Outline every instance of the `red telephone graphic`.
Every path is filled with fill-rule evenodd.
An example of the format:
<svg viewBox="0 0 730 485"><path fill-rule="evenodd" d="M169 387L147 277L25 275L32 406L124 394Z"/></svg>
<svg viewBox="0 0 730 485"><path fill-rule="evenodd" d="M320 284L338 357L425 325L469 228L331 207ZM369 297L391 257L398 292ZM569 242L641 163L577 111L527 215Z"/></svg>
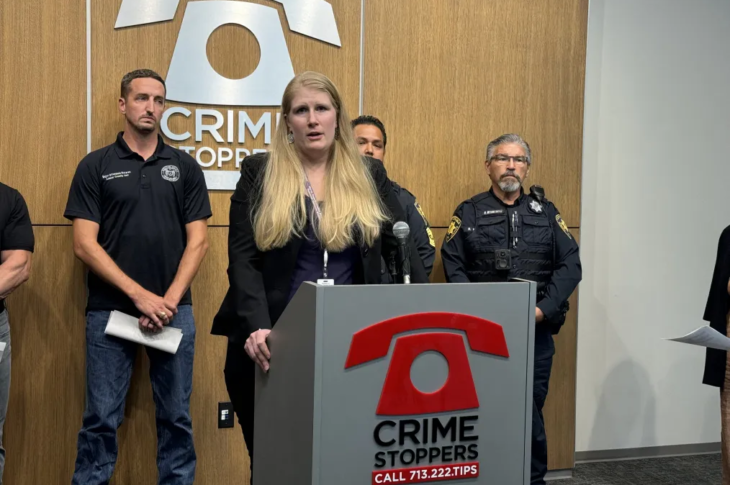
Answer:
<svg viewBox="0 0 730 485"><path fill-rule="evenodd" d="M400 336L396 341L392 359L387 373L376 414L381 415L412 415L445 412L477 408L479 404L462 336L454 333L437 332ZM406 331L428 329L445 329L464 330L472 350L504 357L510 357L502 326L488 320L463 314L435 312L406 315L387 320L362 329L354 334L345 365L346 369L386 356L392 339L395 335ZM410 369L416 357L425 351L435 351L444 356L449 366L449 376L441 388L431 393L424 393L415 388L410 378Z"/></svg>

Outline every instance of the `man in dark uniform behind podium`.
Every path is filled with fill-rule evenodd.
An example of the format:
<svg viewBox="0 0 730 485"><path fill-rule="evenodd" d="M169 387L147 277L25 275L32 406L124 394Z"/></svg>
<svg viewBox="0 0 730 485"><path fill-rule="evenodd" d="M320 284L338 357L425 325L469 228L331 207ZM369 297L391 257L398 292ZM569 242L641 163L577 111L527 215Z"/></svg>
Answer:
<svg viewBox="0 0 730 485"><path fill-rule="evenodd" d="M431 229L424 212L412 193L391 180L393 190L406 214L406 221L410 228L410 233L427 273L430 277L435 258L435 243ZM373 116L365 115L352 120L353 132L361 155L369 156L384 162L387 136L384 125L379 119ZM395 281L393 275L396 271L394 260L388 261L382 260L382 282L386 284Z"/></svg>
<svg viewBox="0 0 730 485"><path fill-rule="evenodd" d="M531 484L545 484L544 478L547 471L547 444L542 411L546 399L554 352L553 334L557 333L564 322L568 307L567 300L581 280L581 266L578 246L554 205L546 199L541 188L533 185L528 196L521 187L529 173L531 162L531 148L518 134L504 134L488 144L485 167L492 184L490 190L465 201L458 206L451 221L441 252L447 282L492 282L520 278L538 282L535 335L533 394Z"/></svg>

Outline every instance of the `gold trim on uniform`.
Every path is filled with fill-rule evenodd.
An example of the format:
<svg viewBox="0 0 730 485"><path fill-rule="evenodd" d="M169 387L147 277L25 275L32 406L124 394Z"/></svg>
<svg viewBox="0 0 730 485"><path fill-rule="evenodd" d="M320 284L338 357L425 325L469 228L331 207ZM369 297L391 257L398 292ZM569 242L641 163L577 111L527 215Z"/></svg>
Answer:
<svg viewBox="0 0 730 485"><path fill-rule="evenodd" d="M567 226L567 225L562 218L560 214L557 214L555 218L557 222L565 234L572 240L572 236Z"/></svg>
<svg viewBox="0 0 730 485"><path fill-rule="evenodd" d="M457 234L461 226L461 220L458 216L453 216L450 223L446 236L445 241L447 243Z"/></svg>
<svg viewBox="0 0 730 485"><path fill-rule="evenodd" d="M426 227L426 231L429 238L429 242L431 246L435 248L435 242L433 234L428 221L426 217L424 212L417 201L414 202L414 206L423 219Z"/></svg>

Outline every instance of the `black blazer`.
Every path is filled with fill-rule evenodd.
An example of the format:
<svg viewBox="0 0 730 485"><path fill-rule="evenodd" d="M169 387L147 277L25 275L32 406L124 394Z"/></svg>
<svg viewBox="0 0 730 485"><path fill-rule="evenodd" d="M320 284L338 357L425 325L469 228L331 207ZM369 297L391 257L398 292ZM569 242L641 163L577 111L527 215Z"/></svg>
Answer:
<svg viewBox="0 0 730 485"><path fill-rule="evenodd" d="M730 225L723 230L720 237L713 276L703 319L709 322L711 327L726 336L728 312L730 308L730 296L728 292L728 283L730 279ZM727 351L707 348L703 383L718 387L723 387L726 369Z"/></svg>
<svg viewBox="0 0 730 485"><path fill-rule="evenodd" d="M264 252L260 251L255 243L251 217L251 206L257 203L261 191L264 169L269 155L264 153L247 157L242 163L241 176L231 200L228 246L229 265L228 269L229 289L213 322L212 334L229 336L230 341L243 343L254 330L272 328L286 307L290 286L302 239L294 236L284 247ZM405 210L400 206L382 162L366 156L364 161L369 167L382 201L391 214L392 221L384 225L381 234L372 247L360 246L360 267L354 272L355 284L379 284L381 280L381 254L389 255L391 251L397 251L397 243L392 231L392 222L406 220ZM411 282L416 283L428 283L428 277L412 240L410 246Z"/></svg>

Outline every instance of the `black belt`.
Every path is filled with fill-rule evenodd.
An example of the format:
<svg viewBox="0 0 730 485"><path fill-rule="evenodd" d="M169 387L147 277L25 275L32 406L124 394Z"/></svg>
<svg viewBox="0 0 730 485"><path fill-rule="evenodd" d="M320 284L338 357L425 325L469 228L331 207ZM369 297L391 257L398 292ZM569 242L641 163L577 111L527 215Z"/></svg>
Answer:
<svg viewBox="0 0 730 485"><path fill-rule="evenodd" d="M5 300L3 299L1 300L0 301L0 313L1 313L6 309L5 304Z"/></svg>

